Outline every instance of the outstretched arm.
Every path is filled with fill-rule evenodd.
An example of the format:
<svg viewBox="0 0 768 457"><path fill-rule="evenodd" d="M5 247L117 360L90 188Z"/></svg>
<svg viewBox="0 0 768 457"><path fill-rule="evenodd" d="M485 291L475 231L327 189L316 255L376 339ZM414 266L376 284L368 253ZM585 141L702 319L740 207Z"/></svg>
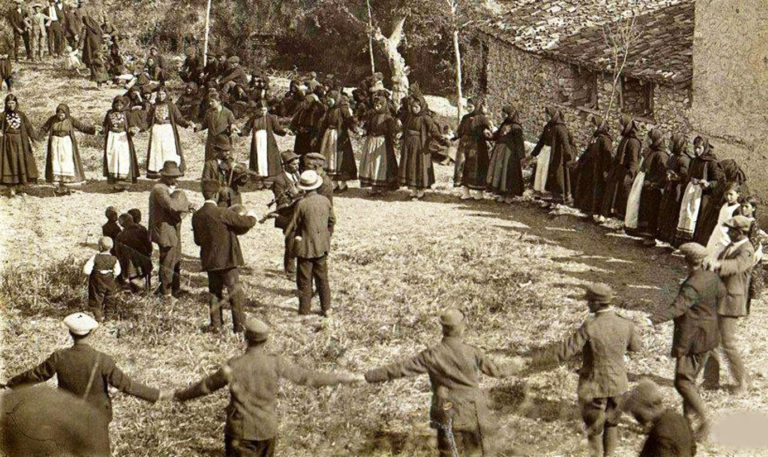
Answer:
<svg viewBox="0 0 768 457"><path fill-rule="evenodd" d="M423 374L427 373L427 365L424 351L416 356L408 360L392 364L368 371L365 375L365 379L370 383L386 382L395 379Z"/></svg>
<svg viewBox="0 0 768 457"><path fill-rule="evenodd" d="M12 378L6 383L7 387L12 388L18 386L43 382L51 378L56 372L56 365L57 353L54 353L43 362L37 366Z"/></svg>
<svg viewBox="0 0 768 457"><path fill-rule="evenodd" d="M223 365L218 371L187 388L182 390L177 390L174 394L175 399L182 402L205 396L227 385L231 378L231 370L227 365Z"/></svg>

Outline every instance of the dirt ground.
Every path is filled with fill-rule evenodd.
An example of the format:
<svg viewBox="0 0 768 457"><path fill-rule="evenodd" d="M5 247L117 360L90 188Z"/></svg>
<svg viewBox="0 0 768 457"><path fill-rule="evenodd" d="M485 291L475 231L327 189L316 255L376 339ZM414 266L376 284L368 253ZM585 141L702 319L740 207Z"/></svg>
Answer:
<svg viewBox="0 0 768 457"><path fill-rule="evenodd" d="M682 261L665 249L642 247L636 240L568 215L552 215L532 201L505 206L489 201L459 202L449 185L450 168L437 165L439 183L423 202L410 202L403 191L373 200L355 187L333 199L338 222L329 263L335 315L329 320L297 317L293 284L281 275L282 233L267 223L240 237L246 264L242 276L248 298L248 312L269 322L274 331L268 347L307 367L361 371L402 359L440 340L436 315L449 305L464 309L470 323L467 340L502 360L566 338L588 316L581 289L588 282L606 282L621 296L620 312L633 319L671 300L684 276ZM135 207L146 215L151 181L143 180L129 192L114 194L100 178L102 138L79 137L89 182L70 197L52 197L51 189L36 190L33 195L0 200L0 250L2 258L2 381L44 359L52 351L70 343L59 320L86 302L85 277L69 287L62 277L75 274L93 252L108 204L122 211ZM425 376L372 386L313 389L283 384L280 400L282 423L277 453L294 456L434 456L434 436L428 427L429 383ZM183 285L191 293L172 307L152 298L120 295L120 318L106 322L95 336L95 346L111 355L126 372L145 383L163 388L180 388L215 370L220 363L242 351L243 341L230 335L220 337L201 332L207 321L206 278L200 267L188 218L182 223ZM501 380L485 379L482 385L492 399L500 431L493 440L504 456L516 445L530 456L587 456L575 395L578 359L552 370ZM229 396L223 391L187 404L147 404L115 392L111 435L115 456L214 456L223 454L224 407ZM763 394L768 344L764 338L765 302L761 300L739 326L747 365L755 378L753 391L742 397L732 397L724 390L703 393L718 422L713 439L699 446L699 456L768 456L768 450L728 448L730 442L761 444L768 404ZM67 102L80 120L100 123L118 90L95 91L87 80L69 78L49 67L23 67L19 79L20 106L39 127L59 102ZM673 361L668 356L672 325L668 323L654 328L640 328L646 347L627 362L632 382L646 375L661 384L669 406L680 409L680 401L672 386ZM202 169L204 135L183 131L181 137L189 169L181 183L193 203L202 204L197 181ZM620 456L636 455L642 440L637 426L626 417L621 426ZM244 204L263 212L272 195L267 191L246 191ZM146 134L140 134L136 149L142 163L146 157ZM239 160L247 159L247 139L241 139L236 147ZM37 147L37 160L42 175L43 142ZM281 148L291 147L292 138L279 139Z"/></svg>

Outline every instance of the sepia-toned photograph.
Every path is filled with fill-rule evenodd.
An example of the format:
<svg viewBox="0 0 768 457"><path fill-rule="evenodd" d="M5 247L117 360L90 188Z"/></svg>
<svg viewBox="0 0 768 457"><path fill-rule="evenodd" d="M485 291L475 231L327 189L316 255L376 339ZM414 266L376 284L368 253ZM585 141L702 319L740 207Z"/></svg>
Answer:
<svg viewBox="0 0 768 457"><path fill-rule="evenodd" d="M763 297L768 191L768 0L0 0L0 457L768 457L768 301Z"/></svg>

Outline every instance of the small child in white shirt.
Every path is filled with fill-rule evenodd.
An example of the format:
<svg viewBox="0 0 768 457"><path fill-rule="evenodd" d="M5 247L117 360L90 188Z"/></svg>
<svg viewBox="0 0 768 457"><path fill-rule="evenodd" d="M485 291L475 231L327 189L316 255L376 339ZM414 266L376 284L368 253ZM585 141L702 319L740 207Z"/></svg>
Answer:
<svg viewBox="0 0 768 457"><path fill-rule="evenodd" d="M75 49L73 50L71 46L67 45L65 49L66 49L66 57L65 68L69 71L74 71L78 76L82 76L81 69L81 63L79 57L79 50Z"/></svg>

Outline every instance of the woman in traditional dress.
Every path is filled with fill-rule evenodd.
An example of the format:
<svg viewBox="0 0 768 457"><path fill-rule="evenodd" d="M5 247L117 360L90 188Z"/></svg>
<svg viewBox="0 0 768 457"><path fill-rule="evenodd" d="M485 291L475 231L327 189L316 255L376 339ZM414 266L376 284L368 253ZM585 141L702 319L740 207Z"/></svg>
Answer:
<svg viewBox="0 0 768 457"><path fill-rule="evenodd" d="M367 114L364 124L366 136L361 159L359 176L361 188L370 187L372 195L377 195L384 191L398 189L398 166L395 151L396 137L401 126L399 122L390 113L387 101L384 97L376 97L373 104L373 110Z"/></svg>
<svg viewBox="0 0 768 457"><path fill-rule="evenodd" d="M489 162L489 152L488 141L493 137L492 126L486 115L486 109L482 98L475 101L472 113L463 118L459 128L458 136L460 143L457 153L454 176L454 186L462 186L462 199L466 199L468 195L477 200L483 199L483 192L486 188Z"/></svg>
<svg viewBox="0 0 768 457"><path fill-rule="evenodd" d="M316 151L315 147L320 147L317 143L317 129L320 121L325 111L325 107L320 101L318 96L313 93L309 93L305 98L301 105L295 111L295 113L290 123L290 128L295 134L294 152L300 156Z"/></svg>
<svg viewBox="0 0 768 457"><path fill-rule="evenodd" d="M495 144L490 156L486 182L488 191L493 192L496 196L497 201L502 201L506 203L512 203L515 196L522 196L524 189L524 184L522 172L522 162L525 157L525 151L523 131L519 118L519 112L510 106L506 106L501 110L505 118L492 137Z"/></svg>
<svg viewBox="0 0 768 457"><path fill-rule="evenodd" d="M0 115L0 176L0 183L10 187L11 196L23 191L23 186L37 182L38 174L31 142L37 140L35 131L24 113L19 110L17 97L12 94L8 94L5 99L5 110Z"/></svg>
<svg viewBox="0 0 768 457"><path fill-rule="evenodd" d="M650 238L652 244L657 234L659 208L661 203L662 194L666 181L667 163L670 157L666 151L664 135L660 129L654 128L648 133L649 143L649 150L645 158L643 168L645 176L640 201L638 227L641 234Z"/></svg>
<svg viewBox="0 0 768 457"><path fill-rule="evenodd" d="M465 158L466 160L465 151L468 148L471 141L471 127L472 119L475 115L475 104L473 99L469 98L466 103L467 114L462 116L452 141L459 141L456 151L454 167L454 187L462 187L462 191L461 200L471 200L472 196L469 188L462 186L462 179L464 170Z"/></svg>
<svg viewBox="0 0 768 457"><path fill-rule="evenodd" d="M718 214L717 223L710 236L706 246L709 253L712 258L717 259L730 243L731 239L728 235L728 228L724 224L739 212L741 205L739 201L740 191L738 184L732 183L727 186Z"/></svg>
<svg viewBox="0 0 768 457"><path fill-rule="evenodd" d="M350 130L356 127L357 122L352 113L348 102L342 102L342 97L338 91L332 90L326 96L327 109L319 125L318 131L320 140L320 152L326 159L326 165L325 169L328 175L334 182L335 190L342 192L348 189L346 181L357 179L357 168L350 138Z"/></svg>
<svg viewBox="0 0 768 457"><path fill-rule="evenodd" d="M99 129L95 126L82 123L70 115L70 108L65 104L60 104L56 109L56 113L47 120L40 130L39 138L49 133L45 166L45 178L48 183L58 182L60 189L64 189L64 183L81 183L85 180L85 176L76 140L75 131L91 135L97 134Z"/></svg>
<svg viewBox="0 0 768 457"><path fill-rule="evenodd" d="M259 114L253 116L249 119L241 130L240 136L252 135L251 140L249 169L257 175L257 186L263 187L263 182L266 178L279 175L282 171L280 154L275 135L285 136L287 132L280 123L278 117L269 113L269 105L267 99L262 99L260 103Z"/></svg>
<svg viewBox="0 0 768 457"><path fill-rule="evenodd" d="M132 137L140 128L133 124L125 109L129 102L124 97L118 96L113 101L112 108L106 114L103 124L103 129L105 133L104 160L104 176L107 177L109 183L115 185L115 190L127 190L130 186L129 182L135 183L139 175L138 163Z"/></svg>
<svg viewBox="0 0 768 457"><path fill-rule="evenodd" d="M687 151L688 140L683 134L674 134L671 141L671 155L667 163L667 176L659 211L658 229L657 239L677 246L675 236L685 184L688 175L691 159Z"/></svg>
<svg viewBox="0 0 768 457"><path fill-rule="evenodd" d="M147 177L151 179L159 179L163 164L167 161L172 161L176 163L183 175L186 168L184 155L179 138L178 129L179 125L185 128L193 127L193 124L185 119L175 104L169 99L165 86L160 86L157 91L155 103L151 106L147 115L148 124L147 128L150 132L147 156Z"/></svg>
<svg viewBox="0 0 768 457"><path fill-rule="evenodd" d="M617 216L624 219L628 196L634 181L639 165L642 144L638 136L638 128L633 118L623 114L620 119L621 133L622 137L618 146L608 178L601 210L601 221L608 217Z"/></svg>
<svg viewBox="0 0 768 457"><path fill-rule="evenodd" d="M757 217L757 199L751 196L742 199L741 206L739 214L750 219L752 221L748 235L748 239L753 246L755 253L755 262L750 277L750 283L748 288L747 309L749 315L752 301L760 298L764 287L763 264L762 266L763 253L762 246L763 237Z"/></svg>
<svg viewBox="0 0 768 457"><path fill-rule="evenodd" d="M703 245L707 244L711 231L706 232L698 227L702 224L699 216L713 203L719 208L719 201L710 203L713 191L723 184L724 175L712 147L706 139L700 136L693 140L695 156L692 161L689 169L688 182L683 198L678 219L677 234L677 242L681 244L685 242L693 240Z"/></svg>
<svg viewBox="0 0 768 457"><path fill-rule="evenodd" d="M589 216L598 214L601 206L606 184L606 180L613 157L612 138L609 132L607 124L601 116L590 116L590 122L594 125L595 130L588 146L579 159L577 184L574 194L574 206Z"/></svg>
<svg viewBox="0 0 768 457"><path fill-rule="evenodd" d="M550 151L550 156L546 172L546 178L543 190L550 193L566 204L572 201L572 192L568 164L574 156L573 138L566 125L561 110L549 106L546 110L549 120L545 127L539 140L531 155L536 158L546 145ZM542 174L537 168L537 177Z"/></svg>
<svg viewBox="0 0 768 457"><path fill-rule="evenodd" d="M190 82L185 85L183 94L179 96L176 102L176 105L184 118L192 122L199 122L200 118L200 107L201 97L198 85L194 82Z"/></svg>
<svg viewBox="0 0 768 457"><path fill-rule="evenodd" d="M403 125L403 135L399 173L400 185L410 189L410 196L412 200L418 200L424 197L426 189L430 188L435 181L434 172L429 145L431 141L445 141L436 123L428 114L428 106L424 97L412 97L409 102L410 111Z"/></svg>

